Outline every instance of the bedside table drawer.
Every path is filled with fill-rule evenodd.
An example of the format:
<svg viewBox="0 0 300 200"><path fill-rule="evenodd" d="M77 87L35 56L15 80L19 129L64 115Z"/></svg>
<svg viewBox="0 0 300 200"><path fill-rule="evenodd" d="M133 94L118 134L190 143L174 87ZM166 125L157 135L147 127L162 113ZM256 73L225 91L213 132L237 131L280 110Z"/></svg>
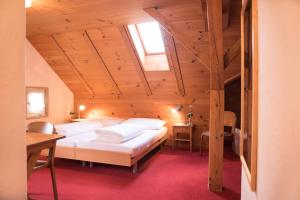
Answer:
<svg viewBox="0 0 300 200"><path fill-rule="evenodd" d="M181 133L185 132L185 129L181 127L173 127L173 132L176 133Z"/></svg>
<svg viewBox="0 0 300 200"><path fill-rule="evenodd" d="M179 133L185 133L190 131L190 127L186 126L188 127L173 127L173 131Z"/></svg>

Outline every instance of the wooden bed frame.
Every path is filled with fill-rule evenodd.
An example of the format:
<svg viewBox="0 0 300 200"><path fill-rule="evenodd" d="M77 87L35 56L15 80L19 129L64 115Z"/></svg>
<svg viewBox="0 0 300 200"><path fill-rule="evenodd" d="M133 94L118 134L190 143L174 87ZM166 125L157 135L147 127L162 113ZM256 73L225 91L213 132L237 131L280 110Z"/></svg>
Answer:
<svg viewBox="0 0 300 200"><path fill-rule="evenodd" d="M118 152L99 150L85 148L71 147L65 147L57 146L56 148L55 157L60 158L64 158L68 159L84 161L100 163L116 165L122 166L133 167L133 173L136 173L138 169L138 161L154 149L160 145L162 146L165 142L167 139L167 133L164 137L158 140L146 149L135 156L130 155L132 154ZM44 152L43 155L47 155Z"/></svg>

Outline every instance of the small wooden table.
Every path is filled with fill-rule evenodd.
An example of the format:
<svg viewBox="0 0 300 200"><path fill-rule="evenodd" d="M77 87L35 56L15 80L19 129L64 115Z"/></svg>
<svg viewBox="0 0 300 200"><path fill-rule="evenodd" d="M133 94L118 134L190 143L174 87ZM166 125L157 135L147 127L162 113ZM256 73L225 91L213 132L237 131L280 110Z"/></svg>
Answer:
<svg viewBox="0 0 300 200"><path fill-rule="evenodd" d="M173 144L172 146L174 150L175 143L178 141L189 142L190 150L192 153L192 141L193 129L194 125L192 124L179 123L177 124L173 124ZM187 137L183 138L184 137L179 137L179 133L181 135L187 135Z"/></svg>
<svg viewBox="0 0 300 200"><path fill-rule="evenodd" d="M54 167L54 162L53 162L56 144L56 141L65 137L66 136L55 134L34 133L29 132L27 134L26 132L27 148L27 178L28 180L30 176L33 171L37 161L43 149L49 149L50 154L51 158L50 168L52 177L52 183L54 195L55 200L58 199L56 185Z"/></svg>

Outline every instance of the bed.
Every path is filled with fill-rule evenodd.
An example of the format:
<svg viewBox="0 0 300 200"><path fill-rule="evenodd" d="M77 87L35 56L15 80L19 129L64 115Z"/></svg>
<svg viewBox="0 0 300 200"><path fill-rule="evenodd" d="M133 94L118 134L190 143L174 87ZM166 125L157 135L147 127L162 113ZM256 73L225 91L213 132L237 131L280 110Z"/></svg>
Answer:
<svg viewBox="0 0 300 200"><path fill-rule="evenodd" d="M60 140L57 144L55 157L92 162L132 167L134 174L138 168L138 161L151 151L166 141L167 137L167 129L164 121L156 119L134 118L124 121L121 119L106 119L95 120L87 122L76 122L76 124L65 124L56 126L56 131L60 134L64 134L67 138ZM115 141L117 142L106 141L106 136L110 136L112 129L122 134L126 133L126 129L132 130L132 123L136 129L134 132L138 132L131 138L129 138L124 141ZM68 126L69 133L62 131L61 127L65 126ZM130 122L130 126L125 124Z"/></svg>

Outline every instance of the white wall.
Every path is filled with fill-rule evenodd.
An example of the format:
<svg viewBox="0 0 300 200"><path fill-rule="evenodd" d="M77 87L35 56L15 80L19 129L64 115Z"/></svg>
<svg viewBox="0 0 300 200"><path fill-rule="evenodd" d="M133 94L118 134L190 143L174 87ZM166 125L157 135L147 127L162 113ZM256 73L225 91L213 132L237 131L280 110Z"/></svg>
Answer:
<svg viewBox="0 0 300 200"><path fill-rule="evenodd" d="M36 50L29 41L26 41L26 57L25 78L25 82L26 86L48 87L49 91L49 114L46 118L30 120L26 120L27 122L34 121L38 120L49 121L53 123L62 123L67 121L69 117L69 113L73 108L73 93L69 89L52 69Z"/></svg>
<svg viewBox="0 0 300 200"><path fill-rule="evenodd" d="M0 98L1 111L0 120L1 129L0 134L0 199L11 200L26 199L26 186L27 182L26 171L26 158L24 112L25 114L25 100L24 66L25 62L24 58L25 40L25 14L24 1L18 0L1 0L0 3Z"/></svg>
<svg viewBox="0 0 300 200"><path fill-rule="evenodd" d="M300 125L299 121L300 111L300 9L300 1L296 0L260 0L258 6L259 30L259 119L258 142L258 169L257 192L251 192L244 172L242 176L242 200L279 200L283 199L290 200L300 200Z"/></svg>

